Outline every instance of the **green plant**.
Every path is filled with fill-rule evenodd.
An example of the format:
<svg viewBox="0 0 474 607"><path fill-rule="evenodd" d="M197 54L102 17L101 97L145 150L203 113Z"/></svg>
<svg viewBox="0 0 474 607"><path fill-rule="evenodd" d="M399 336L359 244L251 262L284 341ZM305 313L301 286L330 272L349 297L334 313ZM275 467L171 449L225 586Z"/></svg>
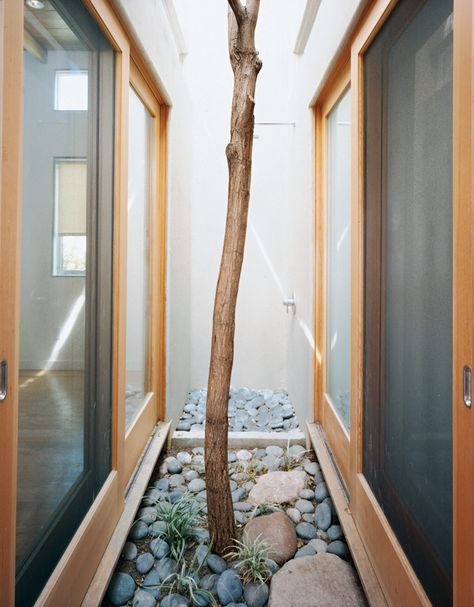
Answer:
<svg viewBox="0 0 474 607"><path fill-rule="evenodd" d="M251 518L266 514L269 514L283 511L279 504L272 502L263 502L263 503L256 505L250 514Z"/></svg>
<svg viewBox="0 0 474 607"><path fill-rule="evenodd" d="M271 571L267 563L272 546L261 540L259 535L256 539L251 539L247 534L243 534L242 541L234 540L235 548L229 551L226 556L236 560L235 565L244 584L254 581L265 582L271 577Z"/></svg>
<svg viewBox="0 0 474 607"><path fill-rule="evenodd" d="M201 514L203 506L199 504L186 493L183 497L173 504L166 502L160 502L155 506L158 513L158 520L163 521L166 525L166 529L161 532L160 536L167 542L170 547L170 551L175 560L179 562L183 560L184 555L186 548L186 541L195 539L196 529L203 524L203 518Z"/></svg>
<svg viewBox="0 0 474 607"><path fill-rule="evenodd" d="M297 454L290 454L290 440L288 440L286 448L281 458L282 463L281 466L282 470L287 471L291 470L300 464L304 456L308 451L304 450Z"/></svg>
<svg viewBox="0 0 474 607"><path fill-rule="evenodd" d="M212 593L206 590L199 588L198 582L199 578L198 575L203 563L205 559L195 568L196 558L196 553L188 566L184 559L178 572L167 577L162 583L161 588L165 590L170 594L176 593L189 598L192 604L200 607L206 605L210 605L213 607L219 607Z"/></svg>
<svg viewBox="0 0 474 607"><path fill-rule="evenodd" d="M257 477L264 473L266 469L265 465L261 461L256 458L252 458L251 460L247 461L238 461L235 465L235 471L240 473L244 473L248 476L248 480L255 481Z"/></svg>

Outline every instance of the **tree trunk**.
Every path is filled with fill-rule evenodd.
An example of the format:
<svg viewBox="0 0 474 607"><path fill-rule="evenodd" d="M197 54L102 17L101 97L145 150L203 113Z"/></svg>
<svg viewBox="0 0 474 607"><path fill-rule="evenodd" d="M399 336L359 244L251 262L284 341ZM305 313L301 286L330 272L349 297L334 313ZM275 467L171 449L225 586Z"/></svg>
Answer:
<svg viewBox="0 0 474 607"><path fill-rule="evenodd" d="M260 0L247 0L246 6L241 5L241 0L229 0L229 50L234 79L231 121L231 140L226 149L229 175L227 216L223 249L215 297L210 367L208 383L205 440L205 459L209 532L213 542L213 549L222 555L236 536L236 531L227 469L228 435L228 402L234 350L235 311L245 244L250 190L254 121L254 100L256 80L262 65L256 50L254 36Z"/></svg>

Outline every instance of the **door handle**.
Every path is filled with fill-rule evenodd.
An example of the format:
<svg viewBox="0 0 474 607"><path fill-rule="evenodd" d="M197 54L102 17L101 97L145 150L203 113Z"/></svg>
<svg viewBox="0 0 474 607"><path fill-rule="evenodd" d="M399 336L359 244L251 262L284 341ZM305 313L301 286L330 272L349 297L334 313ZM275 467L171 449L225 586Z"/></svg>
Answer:
<svg viewBox="0 0 474 607"><path fill-rule="evenodd" d="M0 402L5 401L8 391L8 364L6 360L1 360L0 363Z"/></svg>
<svg viewBox="0 0 474 607"><path fill-rule="evenodd" d="M463 397L464 403L466 407L471 408L472 404L472 371L470 366L465 365L463 369Z"/></svg>

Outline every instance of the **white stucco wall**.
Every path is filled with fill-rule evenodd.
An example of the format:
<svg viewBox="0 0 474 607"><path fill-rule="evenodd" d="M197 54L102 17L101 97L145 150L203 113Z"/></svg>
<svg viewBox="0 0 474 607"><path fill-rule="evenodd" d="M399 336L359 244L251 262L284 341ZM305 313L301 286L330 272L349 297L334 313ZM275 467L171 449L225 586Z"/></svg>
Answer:
<svg viewBox="0 0 474 607"><path fill-rule="evenodd" d="M311 103L335 57L336 52L361 6L360 0L323 0L305 52L298 57L293 50L306 2L302 0L262 0L256 38L263 65L257 84L253 171L248 236L238 302L234 367L232 381L234 386L287 387L301 418L311 418L313 396L314 308L314 127ZM232 74L227 53L227 3L215 0L175 0L189 51L183 63L184 73L191 97L192 123L190 143L192 150L191 300L191 356L190 387L204 387L207 383L213 301L223 238L227 195L227 168L224 150L229 138L230 107L232 91ZM296 300L296 315L286 313L281 301L294 293ZM264 122L289 123L280 125L260 125Z"/></svg>

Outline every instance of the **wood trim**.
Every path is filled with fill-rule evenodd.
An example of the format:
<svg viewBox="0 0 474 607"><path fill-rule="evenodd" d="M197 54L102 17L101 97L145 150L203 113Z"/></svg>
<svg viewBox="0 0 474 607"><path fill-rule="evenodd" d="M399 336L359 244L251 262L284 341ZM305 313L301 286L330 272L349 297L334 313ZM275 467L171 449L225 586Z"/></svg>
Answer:
<svg viewBox="0 0 474 607"><path fill-rule="evenodd" d="M375 607L386 607L387 603L370 559L358 531L335 465L328 449L324 431L319 424L307 424L307 431L321 467L342 527L363 587L370 606Z"/></svg>
<svg viewBox="0 0 474 607"><path fill-rule="evenodd" d="M453 563L454 607L461 607L474 604L474 527L473 523L474 503L474 411L466 407L463 402L462 379L463 368L466 364L474 368L473 322L474 306L474 253L473 190L474 132L472 99L474 94L473 60L474 52L473 30L474 26L474 12L472 0L454 0L454 33L453 162L453 224L454 240L453 281L454 305L453 310L454 328L453 369L453 536L454 540Z"/></svg>
<svg viewBox="0 0 474 607"><path fill-rule="evenodd" d="M316 325L315 372L315 404L316 412L315 419L320 420L324 426L330 444L347 486L349 481L350 471L350 437L333 407L327 394L326 382L327 286L327 170L328 166L327 151L327 120L330 113L350 85L350 66L347 55L344 54L345 62L339 62L338 68L328 81L316 105L316 135L317 163L316 236L316 302L315 321Z"/></svg>
<svg viewBox="0 0 474 607"><path fill-rule="evenodd" d="M79 604L87 589L122 511L123 503L117 471L112 471L107 479L92 506L75 534L36 602L34 607L72 607Z"/></svg>
<svg viewBox="0 0 474 607"><path fill-rule="evenodd" d="M131 477L133 472L146 444L156 425L156 399L154 393L149 393L144 405L137 415L127 432L125 438L124 476L128 483Z"/></svg>
<svg viewBox="0 0 474 607"><path fill-rule="evenodd" d="M0 131L1 143L1 164L0 168L1 188L0 211L0 262L2 270L0 284L0 359L7 359L9 366L9 391L7 397L0 405L0 460L1 464L0 489L2 504L0 511L0 575L1 603L7 607L14 605L15 574L16 510L17 446L18 418L19 336L19 273L21 209L22 126L23 122L23 3L16 0L6 0L0 3L0 23L1 31L0 64L1 80L0 103L2 115Z"/></svg>
<svg viewBox="0 0 474 607"><path fill-rule="evenodd" d="M165 445L170 429L171 423L161 423L157 427L131 486L127 494L124 509L94 576L82 603L82 607L96 607L103 599L116 564L120 556L123 545L127 537L143 495L146 489L158 458Z"/></svg>
<svg viewBox="0 0 474 607"><path fill-rule="evenodd" d="M405 605L412 607L429 607L431 603L409 562L392 529L363 475L358 473L355 483L357 510L354 515L358 530L389 604L394 606Z"/></svg>

